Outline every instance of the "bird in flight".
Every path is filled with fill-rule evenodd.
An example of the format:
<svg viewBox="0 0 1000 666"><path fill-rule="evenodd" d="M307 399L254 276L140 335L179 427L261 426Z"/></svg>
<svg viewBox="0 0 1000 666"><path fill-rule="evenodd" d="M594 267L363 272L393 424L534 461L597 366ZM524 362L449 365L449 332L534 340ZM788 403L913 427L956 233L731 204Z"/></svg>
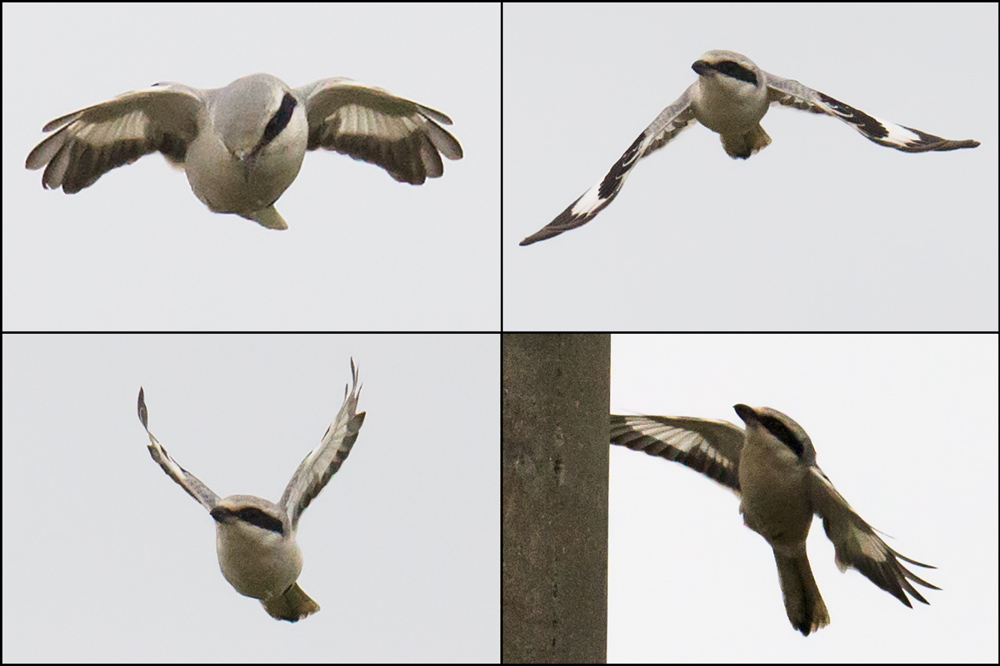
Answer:
<svg viewBox="0 0 1000 666"><path fill-rule="evenodd" d="M810 438L798 423L775 409L738 404L733 407L746 426L746 430L726 421L687 417L610 415L610 442L686 465L737 493L746 526L764 537L773 549L787 616L793 627L805 636L830 623L830 616L813 577L805 545L814 514L821 516L825 531L835 548L835 561L841 571L854 567L872 582L912 609L908 594L921 603L929 604L910 582L932 589L941 589L917 577L900 561L926 568L936 568L908 558L891 549L851 507L816 463L816 453Z"/></svg>
<svg viewBox="0 0 1000 666"><path fill-rule="evenodd" d="M196 196L213 212L236 214L271 229L285 230L288 226L273 205L296 178L307 150L326 148L381 167L396 181L419 185L443 174L442 156L452 160L462 159L463 151L457 140L439 124L452 125L451 119L442 112L346 78L329 78L293 89L269 74L255 74L236 80L223 88L202 90L175 83L160 83L57 118L44 126L43 132L54 132L37 145L26 158L26 169L44 169L42 187L74 194L94 184L104 173L154 152L161 152L172 165L183 169Z"/></svg>
<svg viewBox="0 0 1000 666"><path fill-rule="evenodd" d="M724 50L711 50L693 63L692 69L700 76L674 103L664 109L623 154L602 180L588 190L545 227L521 241L520 245L525 246L550 238L589 222L617 196L629 174L639 160L660 148L696 121L719 134L725 152L732 158L746 159L772 142L759 123L771 104L775 103L814 113L827 114L849 124L866 138L880 145L906 152L946 151L980 146L976 140L949 140L875 117L793 80L781 78L762 70L743 54Z"/></svg>
<svg viewBox="0 0 1000 666"><path fill-rule="evenodd" d="M138 416L149 437L148 451L163 471L209 511L216 524L217 557L224 577L242 595L259 599L265 610L274 618L294 622L320 610L320 606L303 591L296 581L302 568L302 555L295 539L299 517L341 466L353 447L365 417L365 412L356 412L360 392L357 369L351 359L353 385L349 394L345 385L345 399L337 415L318 444L302 461L277 504L256 496L232 495L221 499L196 477L178 464L148 429L148 412L142 387L138 396Z"/></svg>

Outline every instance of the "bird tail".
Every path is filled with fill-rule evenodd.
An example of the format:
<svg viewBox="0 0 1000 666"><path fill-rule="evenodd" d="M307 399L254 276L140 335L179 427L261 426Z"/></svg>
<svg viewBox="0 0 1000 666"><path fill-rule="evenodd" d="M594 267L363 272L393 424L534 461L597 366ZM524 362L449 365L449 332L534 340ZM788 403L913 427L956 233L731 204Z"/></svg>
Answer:
<svg viewBox="0 0 1000 666"><path fill-rule="evenodd" d="M260 600L266 611L274 618L294 622L320 610L320 606L313 600L299 587L297 583L294 583L280 595L275 595L265 600Z"/></svg>
<svg viewBox="0 0 1000 666"><path fill-rule="evenodd" d="M787 615L793 627L805 636L818 629L829 624L830 618L826 607L812 573L807 555L804 551L798 555L791 557L778 553L776 549L774 553Z"/></svg>
<svg viewBox="0 0 1000 666"><path fill-rule="evenodd" d="M719 134L726 154L733 158L746 159L771 144L771 138L761 126L758 124L743 134L733 132L726 134Z"/></svg>

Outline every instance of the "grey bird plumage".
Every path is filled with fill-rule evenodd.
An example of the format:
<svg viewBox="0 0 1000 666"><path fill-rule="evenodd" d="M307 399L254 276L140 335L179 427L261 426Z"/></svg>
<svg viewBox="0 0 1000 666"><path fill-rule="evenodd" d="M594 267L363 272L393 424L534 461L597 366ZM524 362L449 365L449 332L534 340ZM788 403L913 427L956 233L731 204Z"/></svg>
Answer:
<svg viewBox="0 0 1000 666"><path fill-rule="evenodd" d="M627 177L639 161L664 146L682 131L698 122L719 134L725 152L734 159L746 159L770 144L771 139L759 123L772 104L777 104L817 114L825 114L847 123L867 139L879 145L910 153L976 148L980 142L973 140L950 140L875 117L793 80L782 78L764 71L744 55L728 50L713 50L707 52L691 65L699 77L642 132L602 179L583 194L545 227L521 241L520 245L526 246L586 224L611 203L621 190Z"/></svg>
<svg viewBox="0 0 1000 666"><path fill-rule="evenodd" d="M814 514L821 516L826 534L835 546L836 562L841 571L854 567L875 584L912 608L908 595L922 603L928 603L911 583L931 589L940 589L911 573L902 562L926 568L935 568L908 558L891 549L838 492L816 463L816 452L808 435L793 419L775 409L738 404L733 407L745 424L746 430L728 422L687 417L610 415L610 443L675 461L700 472L738 494L745 525L765 538L773 550L786 611L790 624L805 636L830 623L830 616L814 578L806 552L806 541Z"/></svg>
<svg viewBox="0 0 1000 666"><path fill-rule="evenodd" d="M238 79L223 88L203 90L176 83L160 83L57 118L44 126L43 132L53 132L33 149L26 159L26 169L44 169L42 187L76 193L94 184L104 173L154 152L161 152L172 165L183 169L196 196L213 212L236 214L271 229L287 229L287 224L273 205L296 178L307 150L330 149L383 168L396 181L418 185L443 174L442 156L455 161L464 156L458 140L440 126L453 124L446 114L379 89L343 78L329 78L293 89L269 74L256 74Z"/></svg>
<svg viewBox="0 0 1000 666"><path fill-rule="evenodd" d="M148 412L142 387L139 392L137 407L138 416L149 437L148 449L153 460L186 492L208 510L216 525L217 556L223 576L240 594L259 599L265 610L274 618L294 622L320 610L320 606L303 591L297 582L303 563L301 552L296 542L297 526L302 513L338 470L352 449L367 413L356 411L360 392L357 369L351 359L352 387L349 394L346 385L344 402L320 442L302 461L277 504L255 496L233 494L222 499L173 459L148 429Z"/></svg>

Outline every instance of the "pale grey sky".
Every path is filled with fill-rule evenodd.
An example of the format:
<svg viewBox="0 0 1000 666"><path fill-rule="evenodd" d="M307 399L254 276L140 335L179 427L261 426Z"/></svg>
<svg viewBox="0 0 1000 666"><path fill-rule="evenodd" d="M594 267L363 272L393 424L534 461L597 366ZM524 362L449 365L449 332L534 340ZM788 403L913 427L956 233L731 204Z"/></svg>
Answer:
<svg viewBox="0 0 1000 666"><path fill-rule="evenodd" d="M499 325L499 6L483 4L411 5L344 4L138 5L15 5L3 4L3 322L5 330L250 330L496 330ZM440 110L455 120L450 129L465 149L463 161L445 161L445 175L418 187L397 183L381 169L329 151L310 151L297 178L276 204L290 229L276 233L236 216L212 214L192 193L184 175L155 154L104 175L96 184L75 195L41 189L41 172L24 169L25 156L44 136L40 128L53 118L159 81L175 81L202 88L216 88L255 71L271 73L294 87L331 76L346 76Z"/></svg>
<svg viewBox="0 0 1000 666"><path fill-rule="evenodd" d="M819 662L902 662L997 662L998 347L995 335L761 336L617 335L612 338L611 412L694 416L742 423L731 408L737 402L777 408L795 419L810 435L821 467L852 506L868 522L892 537L885 540L894 550L939 569L914 571L943 590L920 590L931 604L909 609L853 570L841 575L820 521L815 519L808 543L812 568L831 616L831 625L805 638L791 628L785 615L772 552L763 539L743 526L736 495L687 468L643 453L611 447L609 505L609 662L718 661Z"/></svg>
<svg viewBox="0 0 1000 666"><path fill-rule="evenodd" d="M889 5L629 4L594 5L505 5L503 19L504 324L506 330L997 329L998 5ZM697 125L637 165L617 199L587 226L523 249L517 243L552 220L605 173L649 123L696 79L690 64L710 48L742 52L764 70L799 81L876 116L949 138L980 140L978 149L911 155L875 145L836 119L775 107L761 121L774 143L747 161L728 158L717 134Z"/></svg>
<svg viewBox="0 0 1000 666"><path fill-rule="evenodd" d="M3 661L157 661L486 662L499 660L499 343L495 335L337 336L3 335ZM215 555L215 528L210 516L151 460L135 409L139 385L144 385L150 428L174 458L220 495L253 494L276 501L300 462L322 436L341 405L353 354L363 385L359 406L368 415L349 458L303 515L298 535L305 562L299 583L323 610L295 624L272 620L255 600L237 594L221 575Z"/></svg>

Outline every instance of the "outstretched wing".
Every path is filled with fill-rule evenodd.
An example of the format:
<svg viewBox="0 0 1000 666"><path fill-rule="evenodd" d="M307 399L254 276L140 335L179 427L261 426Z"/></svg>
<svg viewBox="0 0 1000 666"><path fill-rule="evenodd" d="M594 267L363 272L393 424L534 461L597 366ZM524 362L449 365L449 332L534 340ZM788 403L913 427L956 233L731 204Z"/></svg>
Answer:
<svg viewBox="0 0 1000 666"><path fill-rule="evenodd" d="M907 606L912 607L906 593L923 603L929 604L911 584L910 580L929 589L941 589L916 576L903 565L900 560L925 568L936 568L908 558L894 551L876 534L875 530L858 515L818 467L812 466L810 481L810 497L815 513L822 518L825 532L834 545L836 562L841 571L853 566L876 585L894 596Z"/></svg>
<svg viewBox="0 0 1000 666"><path fill-rule="evenodd" d="M551 222L540 230L521 241L520 245L525 246L560 234L589 222L617 196L630 172L638 161L664 145L695 121L695 115L689 101L697 82L687 88L680 98L662 111L658 116L639 136L611 168L604 178L588 190Z"/></svg>
<svg viewBox="0 0 1000 666"><path fill-rule="evenodd" d="M41 184L48 189L63 189L66 194L75 193L91 185L109 170L134 162L146 154L160 151L174 164L184 163L188 144L197 136L197 115L203 104L196 90L179 84L161 83L148 89L126 93L106 102L88 107L53 120L44 126L43 132L54 132L35 147L26 159L26 168L34 170L45 167Z"/></svg>
<svg viewBox="0 0 1000 666"><path fill-rule="evenodd" d="M409 100L394 95L385 90L343 78L332 78L318 81L294 90L300 99L305 100L309 129L308 150L330 149L382 167L397 181L420 185L428 178L440 177L443 173L442 155L452 161L463 158L462 148L456 139L439 124L452 125L451 119L443 113Z"/></svg>
<svg viewBox="0 0 1000 666"><path fill-rule="evenodd" d="M680 463L739 493L738 469L744 434L742 429L726 421L685 417L612 415L610 417L610 440L612 444L624 446Z"/></svg>
<svg viewBox="0 0 1000 666"><path fill-rule="evenodd" d="M148 448L152 458L164 471L168 475L190 495L207 509L211 511L221 499L196 477L188 472L175 461L165 450L148 428L148 414L147 407L144 401L144 392L142 386L138 395L137 411L138 416L147 433L150 441Z"/></svg>
<svg viewBox="0 0 1000 666"><path fill-rule="evenodd" d="M292 530L296 529L299 516L338 470L348 455L356 440L366 414L356 412L360 391L358 384L358 373L352 357L351 364L353 385L349 394L345 385L345 399L336 417L327 430L320 442L304 459L288 484L279 503L285 510L291 522Z"/></svg>
<svg viewBox="0 0 1000 666"><path fill-rule="evenodd" d="M980 146L979 142L974 140L949 140L915 129L899 125L867 114L823 93L809 88L796 81L779 77L765 72L769 93L769 101L814 113L824 113L847 123L868 139L880 145L906 152L946 151Z"/></svg>

